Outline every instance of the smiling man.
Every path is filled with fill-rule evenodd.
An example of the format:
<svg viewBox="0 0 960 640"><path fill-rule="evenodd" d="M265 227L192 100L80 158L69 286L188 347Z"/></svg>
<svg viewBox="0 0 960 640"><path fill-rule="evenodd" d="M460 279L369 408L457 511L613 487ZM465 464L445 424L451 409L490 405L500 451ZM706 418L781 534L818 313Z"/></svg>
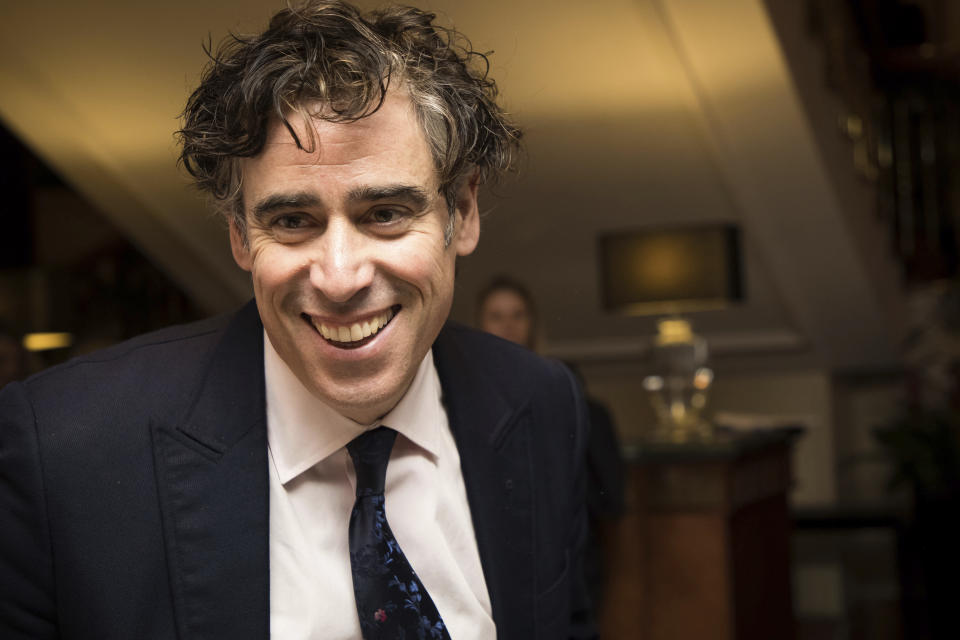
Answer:
<svg viewBox="0 0 960 640"><path fill-rule="evenodd" d="M182 163L226 216L233 256L252 279L256 300L233 315L151 334L7 386L0 402L0 638L118 638L518 639L594 637L579 571L584 532L583 463L587 427L583 402L568 370L504 341L447 323L454 290L456 258L473 252L479 240L478 187L509 168L520 134L496 103L496 85L486 75L485 58L456 33L433 25L433 15L406 7L365 14L341 2L309 2L279 12L261 35L232 38L215 53L184 113Z"/></svg>
<svg viewBox="0 0 960 640"><path fill-rule="evenodd" d="M396 407L447 317L452 300L455 257L473 252L479 237L476 172L461 177L450 208L441 192L437 171L406 87L400 79L375 112L355 122L332 122L321 119L295 123L293 134L278 120L267 127L265 148L255 157L241 161L243 202L246 206L244 228L231 223L231 242L238 265L252 273L258 308L270 342L284 362L314 395L342 415L367 425ZM312 151L297 145L299 139L314 139ZM310 104L309 110L323 110L323 104Z"/></svg>

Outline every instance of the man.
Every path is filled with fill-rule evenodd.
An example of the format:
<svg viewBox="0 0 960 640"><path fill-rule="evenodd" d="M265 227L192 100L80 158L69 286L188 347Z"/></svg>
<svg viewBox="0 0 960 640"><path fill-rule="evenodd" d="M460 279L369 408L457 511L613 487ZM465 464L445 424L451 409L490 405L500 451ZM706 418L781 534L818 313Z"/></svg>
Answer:
<svg viewBox="0 0 960 640"><path fill-rule="evenodd" d="M457 34L432 26L433 16L408 8L363 15L342 2L312 2L279 12L262 35L235 39L217 52L187 106L182 136L184 165L227 214L234 257L252 276L256 301L234 315L150 334L7 387L0 398L0 638L517 638L593 637L578 569L585 526L582 492L586 422L584 405L568 370L486 336L445 324L452 298L456 257L473 251L479 236L477 190L482 181L508 168L519 133L495 103L495 88Z"/></svg>

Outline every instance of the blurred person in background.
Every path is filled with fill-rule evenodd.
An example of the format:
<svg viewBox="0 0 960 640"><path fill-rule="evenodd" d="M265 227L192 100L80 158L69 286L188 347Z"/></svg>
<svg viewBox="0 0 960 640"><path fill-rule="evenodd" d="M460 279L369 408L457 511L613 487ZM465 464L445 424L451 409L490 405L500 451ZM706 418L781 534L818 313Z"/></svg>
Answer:
<svg viewBox="0 0 960 640"><path fill-rule="evenodd" d="M533 298L526 286L515 280L505 276L497 276L481 289L477 297L477 325L483 330L520 345L536 351L537 341L537 322L536 309Z"/></svg>

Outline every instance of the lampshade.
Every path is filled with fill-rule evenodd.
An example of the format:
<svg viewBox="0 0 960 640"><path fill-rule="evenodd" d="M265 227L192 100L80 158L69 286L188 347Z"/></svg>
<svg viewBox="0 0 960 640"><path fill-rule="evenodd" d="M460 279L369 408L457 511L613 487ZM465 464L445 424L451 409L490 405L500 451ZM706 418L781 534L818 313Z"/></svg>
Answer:
<svg viewBox="0 0 960 640"><path fill-rule="evenodd" d="M731 302L743 299L739 244L739 230L736 225L724 225L639 229L603 234L598 241L603 305L608 310L636 315L685 313L692 311L724 308Z"/></svg>

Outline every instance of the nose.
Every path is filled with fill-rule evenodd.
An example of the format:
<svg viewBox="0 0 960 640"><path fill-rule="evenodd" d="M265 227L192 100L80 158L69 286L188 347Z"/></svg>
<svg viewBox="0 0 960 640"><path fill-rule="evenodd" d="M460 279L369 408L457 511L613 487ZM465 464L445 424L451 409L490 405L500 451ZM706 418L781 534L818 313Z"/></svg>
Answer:
<svg viewBox="0 0 960 640"><path fill-rule="evenodd" d="M364 290L372 284L375 270L369 240L347 220L330 220L322 236L317 237L310 265L310 284L331 302L338 303L348 302L358 293Z"/></svg>

